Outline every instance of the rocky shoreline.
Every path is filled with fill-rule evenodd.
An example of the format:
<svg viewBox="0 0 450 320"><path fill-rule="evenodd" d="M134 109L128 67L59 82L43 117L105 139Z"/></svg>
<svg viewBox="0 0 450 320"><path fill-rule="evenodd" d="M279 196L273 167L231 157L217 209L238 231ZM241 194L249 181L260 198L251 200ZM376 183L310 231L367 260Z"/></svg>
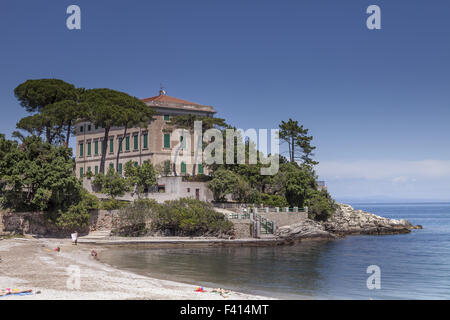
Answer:
<svg viewBox="0 0 450 320"><path fill-rule="evenodd" d="M356 210L349 205L345 204L338 204L337 210L329 220L325 222L318 222L308 219L293 225L280 227L277 231L275 235L279 238L287 240L318 239L333 239L350 235L372 235L401 234L410 233L412 229L422 229L422 226L414 226L409 221L384 218L361 210Z"/></svg>

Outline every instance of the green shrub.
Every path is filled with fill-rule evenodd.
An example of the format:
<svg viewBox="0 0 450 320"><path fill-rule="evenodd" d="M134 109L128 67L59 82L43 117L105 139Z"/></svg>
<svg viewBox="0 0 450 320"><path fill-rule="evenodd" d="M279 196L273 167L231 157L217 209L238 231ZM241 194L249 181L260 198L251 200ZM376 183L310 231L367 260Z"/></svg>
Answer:
<svg viewBox="0 0 450 320"><path fill-rule="evenodd" d="M281 208L290 206L289 205L289 204L284 196L278 195L268 194L262 193L258 195L258 200L257 202L269 207L281 207Z"/></svg>
<svg viewBox="0 0 450 320"><path fill-rule="evenodd" d="M130 236L135 237L144 235L148 232L147 227L147 222L151 221L155 215L157 210L161 206L155 200L143 199L138 199L128 206L120 209L119 214L119 225L117 229L113 230L113 234L124 236Z"/></svg>
<svg viewBox="0 0 450 320"><path fill-rule="evenodd" d="M64 230L72 231L86 228L88 226L89 222L90 215L85 203L82 202L77 205L71 206L67 212L63 212L59 211L59 215L56 221L56 226Z"/></svg>
<svg viewBox="0 0 450 320"><path fill-rule="evenodd" d="M100 173L95 176L92 184L95 189L98 190L107 195L112 199L122 196L127 192L131 190L131 186L129 180L122 177L112 168L110 168L106 175Z"/></svg>
<svg viewBox="0 0 450 320"><path fill-rule="evenodd" d="M129 205L129 203L125 201L121 201L116 199L106 199L108 200L103 200L101 203L101 209L106 210L115 210L123 208Z"/></svg>
<svg viewBox="0 0 450 320"><path fill-rule="evenodd" d="M306 203L308 207L308 218L319 221L325 221L329 219L336 210L336 205L334 201L326 190L316 191L309 195L308 199Z"/></svg>
<svg viewBox="0 0 450 320"><path fill-rule="evenodd" d="M178 200L168 201L163 205L159 207L155 216L152 222L152 229L156 231L160 231L168 235L175 236L203 236L208 235L212 236L227 235L233 235L233 224L229 221L225 219L224 215L215 211L211 204L189 198L184 198Z"/></svg>

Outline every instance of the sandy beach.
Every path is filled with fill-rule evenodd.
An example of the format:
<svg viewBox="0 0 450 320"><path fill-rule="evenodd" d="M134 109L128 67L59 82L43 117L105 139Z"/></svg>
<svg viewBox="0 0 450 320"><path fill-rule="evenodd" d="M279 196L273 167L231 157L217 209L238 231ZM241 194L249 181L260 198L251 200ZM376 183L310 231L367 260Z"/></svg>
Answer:
<svg viewBox="0 0 450 320"><path fill-rule="evenodd" d="M86 244L72 245L69 239L28 239L10 239L0 240L0 289L8 288L26 290L32 290L33 295L17 296L12 295L0 297L0 301L5 300L78 300L94 299L104 300L127 299L166 300L178 299L183 300L231 300L244 299L254 300L269 299L266 297L250 295L232 291L223 296L218 293L212 292L212 288L203 287L207 292L195 292L196 286L164 280L156 279L119 270L100 262L90 254L92 248ZM79 289L71 288L77 284L75 276L79 269ZM101 255L102 247L95 246L95 250ZM56 247L60 247L60 252L53 251Z"/></svg>

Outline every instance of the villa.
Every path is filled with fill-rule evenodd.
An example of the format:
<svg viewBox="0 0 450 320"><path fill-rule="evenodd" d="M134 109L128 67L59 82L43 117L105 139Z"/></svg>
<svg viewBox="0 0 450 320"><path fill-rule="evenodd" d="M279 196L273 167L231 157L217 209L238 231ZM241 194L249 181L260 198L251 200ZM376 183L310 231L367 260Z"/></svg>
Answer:
<svg viewBox="0 0 450 320"><path fill-rule="evenodd" d="M144 128L135 127L127 129L127 133L124 137L124 128L116 127L111 128L105 164L105 169L113 168L121 175L126 162L132 161L137 166L150 159L153 165L162 165L166 162L171 160L171 149L179 143L171 139L171 131L176 128L170 127L166 124L173 116L189 114L201 116L213 117L216 112L213 107L191 102L166 95L165 90L160 90L159 95L141 100L146 104L154 109L157 113L153 121L148 122L148 127ZM103 139L104 139L104 129L95 126L88 122L82 122L77 125L76 132L76 177L82 177L88 172L95 174L99 173ZM176 172L181 175L185 175L192 171L193 164L187 164L182 162L176 166ZM202 164L197 164L196 172L202 174L204 169ZM120 152L119 164L116 169L117 152Z"/></svg>

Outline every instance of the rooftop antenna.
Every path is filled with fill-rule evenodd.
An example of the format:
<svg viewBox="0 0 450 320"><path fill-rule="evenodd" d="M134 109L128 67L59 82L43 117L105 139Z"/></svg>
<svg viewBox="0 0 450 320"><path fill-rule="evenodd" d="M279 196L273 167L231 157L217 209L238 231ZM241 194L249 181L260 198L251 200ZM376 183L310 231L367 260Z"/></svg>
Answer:
<svg viewBox="0 0 450 320"><path fill-rule="evenodd" d="M159 95L166 95L166 91L165 90L164 91L165 87L164 88L161 82L160 86Z"/></svg>

